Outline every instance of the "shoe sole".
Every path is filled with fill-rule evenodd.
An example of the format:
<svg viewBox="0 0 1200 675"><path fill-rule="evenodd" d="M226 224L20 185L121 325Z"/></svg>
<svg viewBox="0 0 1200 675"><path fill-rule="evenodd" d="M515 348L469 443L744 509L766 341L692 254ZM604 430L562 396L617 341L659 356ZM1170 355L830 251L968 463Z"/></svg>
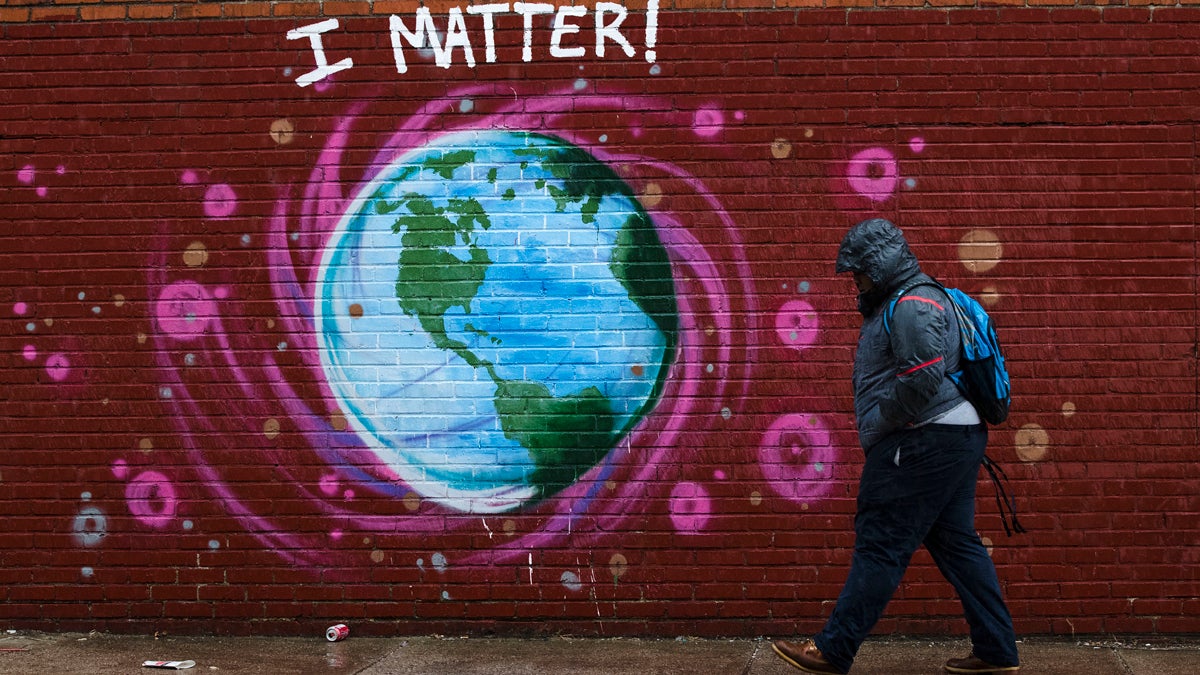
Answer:
<svg viewBox="0 0 1200 675"><path fill-rule="evenodd" d="M986 670L972 669L954 668L947 666L943 666L945 672L960 675L993 675L1001 673L1015 673L1019 671L1020 666L991 668Z"/></svg>
<svg viewBox="0 0 1200 675"><path fill-rule="evenodd" d="M773 643L772 646L774 653L787 663L803 672L812 674L813 675L842 675L834 671L820 671L811 669L801 665L778 649Z"/></svg>

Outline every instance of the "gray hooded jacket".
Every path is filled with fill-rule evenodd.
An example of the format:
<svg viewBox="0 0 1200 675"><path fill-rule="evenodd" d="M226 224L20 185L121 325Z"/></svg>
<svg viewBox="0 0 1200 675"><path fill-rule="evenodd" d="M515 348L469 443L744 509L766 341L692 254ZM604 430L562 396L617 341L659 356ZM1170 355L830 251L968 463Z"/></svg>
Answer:
<svg viewBox="0 0 1200 675"><path fill-rule="evenodd" d="M875 288L859 295L859 308L864 317L854 361L853 380L856 417L860 443L866 451L895 431L929 422L964 402L964 397L946 374L958 370L960 347L956 319L944 293L934 286L918 286L899 298L890 322L891 335L884 329L883 311L899 290L916 282L930 279L921 270L901 231L886 219L871 219L854 226L843 239L836 261L836 272L860 272L871 278Z"/></svg>

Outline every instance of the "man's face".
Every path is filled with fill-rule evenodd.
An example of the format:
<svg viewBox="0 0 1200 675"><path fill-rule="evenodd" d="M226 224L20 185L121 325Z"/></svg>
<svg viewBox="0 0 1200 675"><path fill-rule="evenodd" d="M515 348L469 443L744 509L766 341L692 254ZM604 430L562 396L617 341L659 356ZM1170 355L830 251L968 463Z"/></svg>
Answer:
<svg viewBox="0 0 1200 675"><path fill-rule="evenodd" d="M853 276L854 282L859 292L864 293L874 288L874 283L865 273L854 271Z"/></svg>

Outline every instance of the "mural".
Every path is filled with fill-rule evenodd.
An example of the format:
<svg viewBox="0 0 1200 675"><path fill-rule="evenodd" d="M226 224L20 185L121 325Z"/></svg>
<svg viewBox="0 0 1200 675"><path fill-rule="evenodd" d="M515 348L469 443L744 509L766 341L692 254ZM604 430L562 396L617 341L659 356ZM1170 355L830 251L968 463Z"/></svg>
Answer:
<svg viewBox="0 0 1200 675"><path fill-rule="evenodd" d="M382 559L381 535L413 539L390 544L404 550L451 532L475 533L496 544L433 559L441 566L527 558L532 550L604 535L656 503L646 491L665 467L678 466L679 438L731 418L749 366L733 333L744 331L754 312L728 312L734 302L753 310L746 259L733 220L700 180L668 162L621 151L609 138L642 135L640 126L613 127L607 134L576 128L578 118L675 124L680 114L645 96L594 96L577 88L508 105L469 87L423 105L378 146L357 182L343 180L357 125L371 113L365 102L340 119L301 193L279 199L266 232L246 232L238 240L249 254L260 240L276 319L248 307L260 286L221 279L202 240L185 244L182 266L172 263L169 243L151 265L147 286L156 291L153 342L162 379L159 391L201 482L265 546L297 565L325 566L342 559L352 542L371 541L370 554ZM155 471L137 479L159 487L130 494L151 527L198 526L178 509L173 482ZM681 532L701 532L713 506L702 483L684 480L664 487L672 519ZM184 172L180 188L202 190L204 215L213 224L236 220L240 204L236 188ZM325 531L293 530L262 507L282 499L325 524ZM707 108L690 114L696 138L712 137L723 115ZM274 495L264 498L261 484L245 485L237 471L270 466Z"/></svg>
<svg viewBox="0 0 1200 675"><path fill-rule="evenodd" d="M367 626L518 622L614 634L766 634L817 618L848 558L859 451L850 417L849 371L858 323L850 283L833 275L833 255L847 225L873 215L897 220L932 273L980 298L997 320L1014 371L1014 417L992 433L991 447L1012 476L1031 543L991 541L1000 526L983 483L979 521L1025 632L1055 632L1066 596L1079 631L1194 629L1195 581L1177 578L1194 556L1195 406L1194 85L1183 36L1151 55L1159 31L1190 35L1200 23L1192 9L1129 10L697 11L497 3L386 16L7 25L1 97L5 226L0 234L0 468L2 617L158 623L201 615L206 623L319 621L318 615L359 612ZM896 606L911 633L944 619L926 617L954 604L947 588L923 584ZM60 601L65 582L115 600L86 607ZM1170 601L1116 615L1129 596ZM1102 18L1123 17L1122 31L1100 31Z"/></svg>

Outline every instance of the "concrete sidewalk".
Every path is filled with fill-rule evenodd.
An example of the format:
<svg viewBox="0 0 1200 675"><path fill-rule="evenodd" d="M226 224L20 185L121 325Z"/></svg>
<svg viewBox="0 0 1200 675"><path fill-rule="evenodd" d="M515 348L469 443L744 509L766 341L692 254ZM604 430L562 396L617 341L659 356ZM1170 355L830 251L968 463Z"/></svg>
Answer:
<svg viewBox="0 0 1200 675"><path fill-rule="evenodd" d="M469 638L424 637L380 638L352 637L332 644L321 635L305 638L130 636L106 634L55 634L22 632L0 634L0 673L25 674L58 673L116 674L125 673L249 674L474 675L573 675L645 674L666 675L788 675L799 672L777 658L766 639L697 639ZM1158 637L1143 639L1117 637L1093 640L1030 638L1020 643L1024 675L1194 675L1200 672L1200 640ZM947 657L965 655L970 647L964 639L879 637L868 641L861 650L852 675L936 675ZM142 667L147 660L193 660L196 666L179 672Z"/></svg>

